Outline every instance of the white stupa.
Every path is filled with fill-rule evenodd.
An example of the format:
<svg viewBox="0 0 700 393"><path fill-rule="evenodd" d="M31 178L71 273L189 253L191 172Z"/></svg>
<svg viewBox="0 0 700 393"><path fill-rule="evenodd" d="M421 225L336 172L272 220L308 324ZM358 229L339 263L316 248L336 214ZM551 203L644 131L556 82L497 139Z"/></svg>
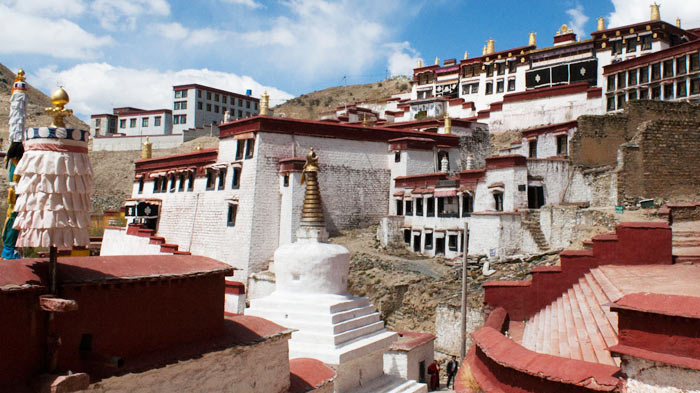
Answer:
<svg viewBox="0 0 700 393"><path fill-rule="evenodd" d="M302 179L306 178L306 190L302 214L301 227L297 233L297 242L279 247L274 254L274 269L276 277L276 290L267 297L251 300L251 306L245 313L265 318L283 326L296 329L289 343L289 358L307 357L317 359L336 369L335 393L427 392L426 385L383 374L383 354L397 337L396 333L386 330L383 321L366 298L352 296L347 291L347 286L350 258L349 252L344 246L328 243L317 177L318 159L312 148L308 155Z"/></svg>

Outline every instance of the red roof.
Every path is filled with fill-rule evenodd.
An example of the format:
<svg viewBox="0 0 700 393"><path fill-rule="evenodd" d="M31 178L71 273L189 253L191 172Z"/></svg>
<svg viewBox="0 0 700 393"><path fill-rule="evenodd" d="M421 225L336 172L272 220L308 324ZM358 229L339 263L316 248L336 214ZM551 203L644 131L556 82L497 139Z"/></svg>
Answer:
<svg viewBox="0 0 700 393"><path fill-rule="evenodd" d="M414 349L420 346L435 340L435 335L429 333L413 332L403 331L405 332L398 332L399 338L391 344L390 350L397 351L409 351Z"/></svg>
<svg viewBox="0 0 700 393"><path fill-rule="evenodd" d="M290 359L290 380L291 384L288 393L301 393L317 389L334 379L336 375L335 371L317 359L305 358Z"/></svg>

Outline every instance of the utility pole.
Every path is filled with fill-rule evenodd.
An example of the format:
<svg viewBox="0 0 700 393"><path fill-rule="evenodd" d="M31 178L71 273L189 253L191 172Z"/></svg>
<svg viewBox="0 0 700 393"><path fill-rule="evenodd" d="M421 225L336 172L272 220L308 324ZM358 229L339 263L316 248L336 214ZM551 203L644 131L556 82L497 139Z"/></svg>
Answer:
<svg viewBox="0 0 700 393"><path fill-rule="evenodd" d="M462 271L462 287L461 310L461 322L460 329L461 337L460 357L463 363L466 356L466 340L467 304L467 292L468 288L467 283L467 276L466 272L467 268L467 261L469 238L469 229L468 222L465 222L463 239L464 243Z"/></svg>

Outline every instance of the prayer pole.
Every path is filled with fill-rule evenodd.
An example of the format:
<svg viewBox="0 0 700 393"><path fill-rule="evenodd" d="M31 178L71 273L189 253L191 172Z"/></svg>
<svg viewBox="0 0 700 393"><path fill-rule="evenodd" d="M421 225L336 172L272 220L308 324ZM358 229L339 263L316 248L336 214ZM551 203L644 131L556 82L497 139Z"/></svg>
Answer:
<svg viewBox="0 0 700 393"><path fill-rule="evenodd" d="M465 223L463 239L464 243L463 254L462 277L462 288L461 311L461 326L460 324L461 339L460 358L464 361L466 354L466 341L467 303L467 289L468 291L467 282L467 276L466 272L467 268L467 261L469 237L469 229L468 224L466 221Z"/></svg>

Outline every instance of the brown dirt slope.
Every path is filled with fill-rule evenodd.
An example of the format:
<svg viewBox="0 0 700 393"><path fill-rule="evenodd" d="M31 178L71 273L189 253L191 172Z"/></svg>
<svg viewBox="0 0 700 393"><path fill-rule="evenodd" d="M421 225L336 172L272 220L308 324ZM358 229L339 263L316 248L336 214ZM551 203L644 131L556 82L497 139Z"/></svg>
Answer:
<svg viewBox="0 0 700 393"><path fill-rule="evenodd" d="M405 77L395 77L383 81L374 83L333 87L301 95L273 108L275 115L282 115L286 117L312 120L319 118L322 113L335 110L338 106L360 102L376 102L395 94L410 91L410 81Z"/></svg>

